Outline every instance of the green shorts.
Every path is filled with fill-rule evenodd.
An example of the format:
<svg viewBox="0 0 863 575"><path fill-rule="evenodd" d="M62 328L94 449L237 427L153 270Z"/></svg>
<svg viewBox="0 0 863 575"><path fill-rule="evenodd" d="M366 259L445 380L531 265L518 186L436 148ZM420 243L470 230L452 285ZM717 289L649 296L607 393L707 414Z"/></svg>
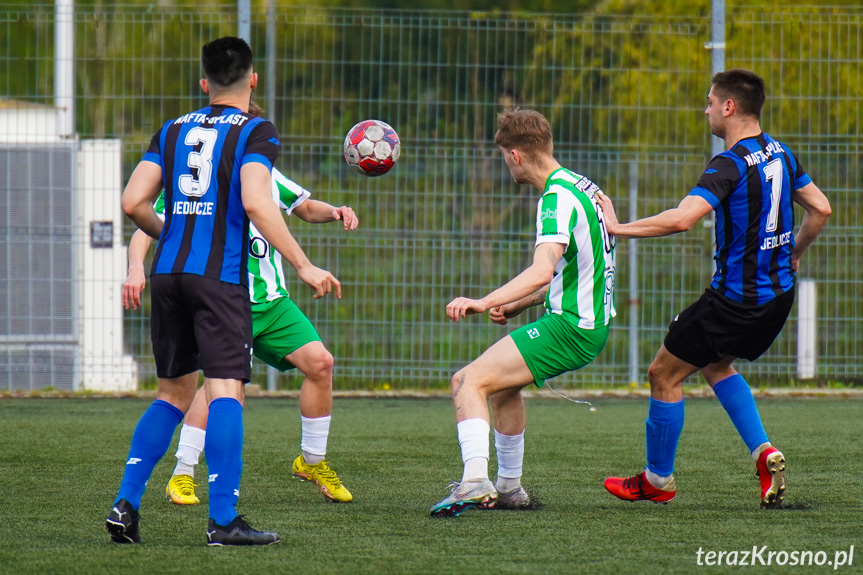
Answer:
<svg viewBox="0 0 863 575"><path fill-rule="evenodd" d="M286 296L266 303L252 304L253 350L254 355L269 365L283 371L294 369L294 365L284 359L286 355L313 341L322 341L311 323L299 308Z"/></svg>
<svg viewBox="0 0 863 575"><path fill-rule="evenodd" d="M520 328L510 334L533 376L536 387L542 387L546 380L566 372L579 369L590 363L599 353L607 341L609 330L607 326L601 326L594 329L579 328L574 321L561 314L548 313L537 321Z"/></svg>

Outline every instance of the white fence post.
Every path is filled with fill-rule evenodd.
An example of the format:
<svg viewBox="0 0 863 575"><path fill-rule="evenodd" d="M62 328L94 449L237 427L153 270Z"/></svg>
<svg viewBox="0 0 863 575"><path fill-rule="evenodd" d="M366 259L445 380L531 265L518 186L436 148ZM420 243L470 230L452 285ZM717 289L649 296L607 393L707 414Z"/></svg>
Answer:
<svg viewBox="0 0 863 575"><path fill-rule="evenodd" d="M810 379L815 378L817 362L817 340L816 336L817 302L817 295L816 282L812 280L800 280L797 284L798 314L798 333L797 370L799 379Z"/></svg>

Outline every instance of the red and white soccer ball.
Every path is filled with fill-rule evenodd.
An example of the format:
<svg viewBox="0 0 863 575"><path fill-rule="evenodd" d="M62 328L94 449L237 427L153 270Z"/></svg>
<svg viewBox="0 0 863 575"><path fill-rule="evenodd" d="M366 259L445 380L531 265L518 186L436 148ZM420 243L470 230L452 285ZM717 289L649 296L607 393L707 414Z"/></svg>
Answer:
<svg viewBox="0 0 863 575"><path fill-rule="evenodd" d="M366 120L358 123L349 130L344 142L344 156L347 163L352 169L363 175L373 177L382 175L390 171L400 157L400 141L397 134L390 125L378 120Z"/></svg>

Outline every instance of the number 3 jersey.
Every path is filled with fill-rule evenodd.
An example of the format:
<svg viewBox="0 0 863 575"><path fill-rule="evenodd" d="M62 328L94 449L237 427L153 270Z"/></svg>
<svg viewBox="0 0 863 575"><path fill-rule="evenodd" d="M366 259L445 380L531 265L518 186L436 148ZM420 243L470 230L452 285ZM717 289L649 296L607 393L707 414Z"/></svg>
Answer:
<svg viewBox="0 0 863 575"><path fill-rule="evenodd" d="M249 225L248 284L251 303L262 303L284 297L290 297L283 269L281 254L273 249L251 222ZM278 169L272 168L272 196L277 205L289 215L298 206L310 197L310 192L286 177ZM153 205L157 214L164 219L165 205L164 191Z"/></svg>
<svg viewBox="0 0 863 575"><path fill-rule="evenodd" d="M242 166L251 162L261 163L271 170L279 149L278 133L271 123L235 108L213 105L169 121L155 134L142 160L158 164L162 168L165 199L165 222L150 274L187 273L200 275L234 284L248 286L249 221L241 199L240 173Z"/></svg>
<svg viewBox="0 0 863 575"><path fill-rule="evenodd" d="M613 298L615 266L614 241L608 235L602 220L602 211L594 197L601 189L589 179L560 167L548 177L543 195L538 202L536 225L537 230L536 245L544 243L559 243L566 246L562 257L558 260L545 302L547 313L564 314L574 318L579 328L590 329L608 325L612 317L616 315Z"/></svg>
<svg viewBox="0 0 863 575"><path fill-rule="evenodd" d="M788 147L762 132L758 136L742 139L729 150L713 157L691 194L708 200L715 212L716 269L711 285L718 292L740 303L762 305L791 289L795 285L796 275L791 264L791 251L794 245L793 228L792 192L812 182Z"/></svg>

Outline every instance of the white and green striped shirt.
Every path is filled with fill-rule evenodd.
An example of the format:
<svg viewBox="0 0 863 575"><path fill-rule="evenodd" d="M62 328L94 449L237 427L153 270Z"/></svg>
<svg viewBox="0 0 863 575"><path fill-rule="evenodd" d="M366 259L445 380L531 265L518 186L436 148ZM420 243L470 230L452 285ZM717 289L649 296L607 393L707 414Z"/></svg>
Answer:
<svg viewBox="0 0 863 575"><path fill-rule="evenodd" d="M284 297L290 297L282 265L282 259L278 250L273 250L254 225L250 223L250 235L248 269L248 280L251 303L262 303ZM289 215L298 206L310 197L310 192L289 179L273 167L272 174L272 195L275 202ZM164 191L154 205L157 214L164 220Z"/></svg>
<svg viewBox="0 0 863 575"><path fill-rule="evenodd" d="M280 253L272 248L255 227L250 222L250 241L248 267L250 299L252 303L262 303L284 297L290 297L282 265L282 258ZM290 215L294 209L302 203L310 196L310 192L303 188L286 177L274 168L272 172L272 194L274 200L280 208Z"/></svg>
<svg viewBox="0 0 863 575"><path fill-rule="evenodd" d="M616 314L613 299L615 265L614 242L609 236L602 221L602 211L594 196L601 189L589 179L561 167L549 176L544 192L538 203L536 245L544 243L560 243L566 246L563 256L558 262L545 302L547 313L572 314L578 318L578 327L587 329L607 325Z"/></svg>

